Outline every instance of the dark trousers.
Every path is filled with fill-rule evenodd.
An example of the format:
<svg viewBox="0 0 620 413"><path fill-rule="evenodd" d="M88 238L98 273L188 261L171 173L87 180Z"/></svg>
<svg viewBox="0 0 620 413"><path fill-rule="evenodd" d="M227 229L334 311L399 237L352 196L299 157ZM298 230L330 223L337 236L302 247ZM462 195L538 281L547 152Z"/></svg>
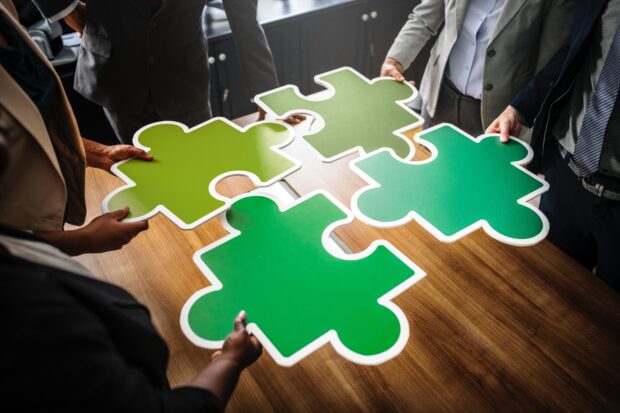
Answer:
<svg viewBox="0 0 620 413"><path fill-rule="evenodd" d="M557 144L553 144L546 150L543 160L543 172L550 185L550 190L542 196L540 208L550 221L550 229L548 240L590 270L596 269L596 274L615 290L620 292L620 202L599 197L586 190L560 154Z"/></svg>
<svg viewBox="0 0 620 413"><path fill-rule="evenodd" d="M425 120L425 128L446 122L455 125L469 134L476 137L482 134L484 129L482 124L481 115L481 101L468 96L464 95L446 78L444 80L441 88L435 115L431 118L424 108L422 114Z"/></svg>

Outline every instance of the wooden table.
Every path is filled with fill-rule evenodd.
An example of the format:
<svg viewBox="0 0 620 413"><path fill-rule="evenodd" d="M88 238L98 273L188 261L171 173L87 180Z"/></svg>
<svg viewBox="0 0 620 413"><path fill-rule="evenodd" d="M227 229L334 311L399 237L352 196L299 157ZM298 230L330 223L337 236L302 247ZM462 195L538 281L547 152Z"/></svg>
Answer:
<svg viewBox="0 0 620 413"><path fill-rule="evenodd" d="M514 247L497 242L480 230L452 244L442 244L416 223L393 229L375 229L356 221L338 230L337 235L354 253L363 250L375 239L387 239L425 271L428 275L394 300L406 314L412 330L406 347L400 355L380 366L360 366L341 358L328 344L290 368L278 367L267 354L245 372L229 405L229 412L262 412L433 411L562 410L581 411L620 410L620 296L547 241L532 247ZM187 383L208 363L211 352L194 346L184 337L179 325L179 313L189 296L209 283L192 261L192 253L227 234L216 218L191 231L182 231L161 215L150 220L150 229L120 251L78 258L100 277L126 288L150 308L155 323L172 350L168 374L173 387ZM303 140L298 138L284 151L300 159L304 166L285 181L299 196L322 187L346 205L364 182L347 168L353 155L328 165L312 156ZM122 181L100 171L87 171L87 199L90 219L100 214L100 201ZM244 177L230 177L217 186L222 195L235 196L253 189L252 183ZM248 123L252 118L246 117L238 123ZM421 149L415 157L425 156Z"/></svg>

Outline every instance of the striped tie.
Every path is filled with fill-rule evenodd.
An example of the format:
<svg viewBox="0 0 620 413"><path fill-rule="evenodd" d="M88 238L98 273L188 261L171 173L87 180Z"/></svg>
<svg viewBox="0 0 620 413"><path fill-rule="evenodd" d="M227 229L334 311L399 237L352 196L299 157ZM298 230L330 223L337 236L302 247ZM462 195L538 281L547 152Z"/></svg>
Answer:
<svg viewBox="0 0 620 413"><path fill-rule="evenodd" d="M614 106L620 85L620 25L616 30L614 38L593 93L590 98L585 114L580 133L576 143L573 159L581 177L589 176L598 170L606 129Z"/></svg>

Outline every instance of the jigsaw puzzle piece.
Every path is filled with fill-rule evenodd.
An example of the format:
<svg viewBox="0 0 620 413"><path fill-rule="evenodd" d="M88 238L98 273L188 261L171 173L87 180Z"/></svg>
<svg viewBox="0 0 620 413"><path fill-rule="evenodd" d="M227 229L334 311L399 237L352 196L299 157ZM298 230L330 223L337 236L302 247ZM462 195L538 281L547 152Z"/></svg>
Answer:
<svg viewBox="0 0 620 413"><path fill-rule="evenodd" d="M129 184L110 194L104 201L103 208L106 212L130 206L129 220L145 219L161 211L182 228L192 228L219 213L227 207L227 200L216 193L215 184L226 176L237 174L248 175L256 185L269 185L297 169L301 166L277 149L293 140L293 132L288 126L276 123L262 122L243 129L222 118L217 118L189 130L181 124L170 122L162 122L147 126L139 131L134 139L135 145L149 151L154 157L154 161L146 162L135 159L116 164L112 171Z"/></svg>
<svg viewBox="0 0 620 413"><path fill-rule="evenodd" d="M440 125L416 136L416 140L432 148L433 154L429 160L418 162L404 162L395 158L386 151L379 151L352 163L353 168L373 184L354 195L353 204L361 219L376 226L397 226L415 219L442 241L451 242L480 227L500 241L518 245L530 245L544 239L548 230L548 223L543 214L526 201L545 191L548 187L546 183L519 166L527 162L531 156L530 150L521 142L514 139L503 145L497 136L490 136L474 139L451 125Z"/></svg>
<svg viewBox="0 0 620 413"><path fill-rule="evenodd" d="M230 319L242 309L248 313L249 330L255 334L278 363L289 366L329 340L344 357L360 363L376 363L395 356L405 344L409 327L401 311L386 298L402 291L423 276L422 272L390 246L381 244L361 255L337 256L326 249L323 239L336 223L351 219L348 214L327 195L319 192L303 199L283 212L272 199L257 196L245 197L236 201L226 215L232 233L228 238L197 253L194 259L214 285L195 294L184 307L182 321L184 330L193 343L217 349L230 329Z"/></svg>
<svg viewBox="0 0 620 413"><path fill-rule="evenodd" d="M407 83L400 83L390 79L377 79L370 81L362 75L350 68L342 68L316 77L316 82L331 90L330 96L319 100L302 96L297 87L287 86L256 96L257 103L267 111L281 117L296 112L302 112L317 116L323 121L323 127L319 132L303 137L320 155L326 161L331 161L357 150L368 153L383 147L392 149L400 158L407 159L413 152L413 147L401 133L413 128L421 123L421 118L403 104L413 99L417 93L413 87Z"/></svg>

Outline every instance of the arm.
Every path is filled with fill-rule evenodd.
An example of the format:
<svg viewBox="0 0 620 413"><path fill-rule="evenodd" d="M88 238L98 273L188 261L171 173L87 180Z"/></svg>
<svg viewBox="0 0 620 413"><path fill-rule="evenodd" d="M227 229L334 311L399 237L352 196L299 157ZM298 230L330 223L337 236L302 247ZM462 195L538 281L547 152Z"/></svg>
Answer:
<svg viewBox="0 0 620 413"><path fill-rule="evenodd" d="M445 0L423 0L419 5L415 7L393 43L387 55L386 63L390 63L395 66L395 62L400 65L400 69L405 70L408 68L431 37L436 35L443 24L445 16Z"/></svg>
<svg viewBox="0 0 620 413"><path fill-rule="evenodd" d="M241 65L246 79L250 94L252 97L262 92L278 87L278 81L272 54L264 32L257 18L257 0L223 0L223 4L241 60Z"/></svg>
<svg viewBox="0 0 620 413"><path fill-rule="evenodd" d="M154 160L152 156L143 150L130 145L123 144L110 146L101 144L82 137L82 140L86 155L87 165L110 172L112 165L117 162L135 157L141 160L148 161Z"/></svg>

